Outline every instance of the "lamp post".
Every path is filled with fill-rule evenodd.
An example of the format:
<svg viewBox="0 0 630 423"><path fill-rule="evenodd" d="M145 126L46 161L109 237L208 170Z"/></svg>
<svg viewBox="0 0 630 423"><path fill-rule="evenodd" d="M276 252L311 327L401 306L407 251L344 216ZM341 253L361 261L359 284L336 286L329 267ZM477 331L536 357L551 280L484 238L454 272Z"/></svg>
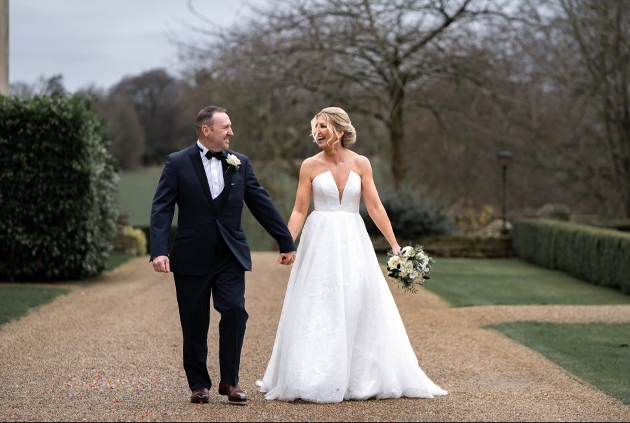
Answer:
<svg viewBox="0 0 630 423"><path fill-rule="evenodd" d="M507 176L507 169L512 159L512 155L510 151L505 150L501 150L497 152L497 158L500 165L502 169L502 193L501 197L502 203L502 221L503 223L501 233L505 236L508 232L507 228L506 209L506 198Z"/></svg>

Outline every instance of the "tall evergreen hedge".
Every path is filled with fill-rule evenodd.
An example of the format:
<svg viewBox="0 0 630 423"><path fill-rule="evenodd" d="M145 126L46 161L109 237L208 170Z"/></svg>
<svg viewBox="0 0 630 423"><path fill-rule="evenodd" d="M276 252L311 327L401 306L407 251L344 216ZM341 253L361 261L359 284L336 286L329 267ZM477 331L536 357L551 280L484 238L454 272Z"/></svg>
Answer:
<svg viewBox="0 0 630 423"><path fill-rule="evenodd" d="M112 248L118 213L116 193L118 181L117 163L107 150L109 141L103 123L84 100L77 97L36 97L28 99L0 96L0 242L0 281L35 281L80 280L98 275L104 268Z"/></svg>
<svg viewBox="0 0 630 423"><path fill-rule="evenodd" d="M566 272L580 279L595 284L619 289L630 295L630 234L616 230L546 219L520 219L513 222L512 240L513 248L516 255L527 261L548 268Z"/></svg>

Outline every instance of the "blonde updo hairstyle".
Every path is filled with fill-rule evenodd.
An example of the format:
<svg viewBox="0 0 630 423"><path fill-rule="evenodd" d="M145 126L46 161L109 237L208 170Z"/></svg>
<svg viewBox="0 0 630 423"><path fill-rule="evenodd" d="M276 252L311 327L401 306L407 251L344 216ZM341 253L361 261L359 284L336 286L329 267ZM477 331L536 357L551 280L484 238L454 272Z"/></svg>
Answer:
<svg viewBox="0 0 630 423"><path fill-rule="evenodd" d="M343 109L336 107L328 107L323 109L312 118L311 123L311 135L316 142L317 137L317 118L321 116L325 118L327 128L328 128L331 133L331 139L326 141L328 145L332 147L335 143L340 142L342 146L346 148L352 146L356 141L356 131L352 124L348 115ZM331 145L330 143L333 134L337 136L338 139ZM341 131L344 134L339 138Z"/></svg>

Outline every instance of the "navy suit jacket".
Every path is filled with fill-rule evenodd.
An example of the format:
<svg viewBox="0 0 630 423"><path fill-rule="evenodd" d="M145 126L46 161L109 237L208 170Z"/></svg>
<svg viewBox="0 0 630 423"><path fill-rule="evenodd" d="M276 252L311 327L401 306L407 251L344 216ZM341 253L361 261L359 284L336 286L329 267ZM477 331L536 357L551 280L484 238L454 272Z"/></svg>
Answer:
<svg viewBox="0 0 630 423"><path fill-rule="evenodd" d="M245 270L252 270L251 253L241 223L243 204L247 205L252 214L263 227L278 243L280 252L290 252L296 250L293 240L284 220L273 204L267 192L258 182L248 156L226 149L225 154L233 154L241 161L238 169L222 160L225 186L221 195L215 201L212 198L198 147L195 143L192 147L171 154L167 157L152 204L150 228L150 248L151 260L160 255L169 255L171 272L194 276L201 276L207 272L212 262L218 237L222 237L226 245L233 253ZM177 230L170 251L168 251L168 241L176 204L178 208Z"/></svg>

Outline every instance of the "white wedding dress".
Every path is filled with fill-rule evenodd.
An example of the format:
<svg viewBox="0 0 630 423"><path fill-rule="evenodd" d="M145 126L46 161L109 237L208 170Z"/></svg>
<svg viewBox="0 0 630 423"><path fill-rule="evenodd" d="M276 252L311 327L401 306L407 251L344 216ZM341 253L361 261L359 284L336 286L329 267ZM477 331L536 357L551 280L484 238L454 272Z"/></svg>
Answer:
<svg viewBox="0 0 630 423"><path fill-rule="evenodd" d="M430 398L447 393L428 378L419 366L396 305L378 261L359 210L361 191L361 177L351 171L340 201L337 187L331 172L327 171L316 176L313 181L314 210L306 220L288 284L271 357L262 381L257 382L260 391L265 393L265 399L289 401L297 399L321 403L334 403L346 400L357 400L408 397Z"/></svg>

